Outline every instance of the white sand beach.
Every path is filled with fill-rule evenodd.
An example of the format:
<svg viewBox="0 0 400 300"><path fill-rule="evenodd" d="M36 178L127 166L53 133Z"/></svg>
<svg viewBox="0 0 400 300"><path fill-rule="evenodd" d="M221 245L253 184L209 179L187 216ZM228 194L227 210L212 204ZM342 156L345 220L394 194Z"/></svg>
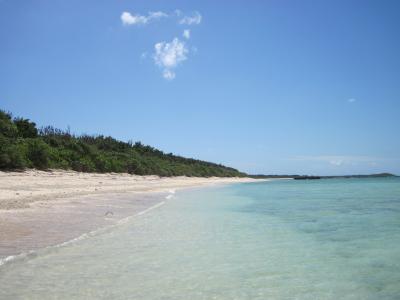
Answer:
<svg viewBox="0 0 400 300"><path fill-rule="evenodd" d="M29 170L22 172L0 172L0 258L61 243L75 238L87 232L106 226L115 224L121 220L139 213L163 201L170 200L176 190L184 188L192 188L212 185L256 181L250 178L215 178L177 177L161 178L157 176L142 176L112 173L104 174L54 170L48 171Z"/></svg>

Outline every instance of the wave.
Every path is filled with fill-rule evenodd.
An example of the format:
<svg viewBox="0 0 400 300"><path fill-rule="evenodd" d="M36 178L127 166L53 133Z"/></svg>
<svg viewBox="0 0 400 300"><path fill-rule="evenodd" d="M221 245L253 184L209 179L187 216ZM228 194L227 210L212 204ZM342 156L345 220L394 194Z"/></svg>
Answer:
<svg viewBox="0 0 400 300"><path fill-rule="evenodd" d="M59 244L54 245L45 247L38 250L33 250L15 255L11 255L0 259L0 267L1 267L12 262L19 261L26 259L30 259L35 257L39 255L40 253L44 253L67 246L86 239L108 231L111 229L126 223L138 216L144 215L150 211L159 207L165 204L165 201L162 201L146 209L131 216L122 219L118 221L114 224L103 227L97 229L81 235L77 237Z"/></svg>

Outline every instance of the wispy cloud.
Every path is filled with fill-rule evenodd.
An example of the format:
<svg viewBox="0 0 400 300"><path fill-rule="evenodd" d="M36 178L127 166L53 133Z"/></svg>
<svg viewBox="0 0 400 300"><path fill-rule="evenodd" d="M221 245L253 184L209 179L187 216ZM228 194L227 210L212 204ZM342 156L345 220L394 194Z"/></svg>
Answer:
<svg viewBox="0 0 400 300"><path fill-rule="evenodd" d="M147 16L142 15L138 14L133 14L126 11L122 13L120 17L123 24L126 25L144 25L150 22L151 21L159 19L164 17L168 17L168 14L165 13L160 11L153 12L149 12Z"/></svg>
<svg viewBox="0 0 400 300"><path fill-rule="evenodd" d="M179 24L193 25L197 25L201 23L202 19L202 17L200 13L196 11L191 15L189 16L185 16L179 20Z"/></svg>
<svg viewBox="0 0 400 300"><path fill-rule="evenodd" d="M164 69L163 72L163 77L168 80L173 80L175 78L176 74L172 71L168 69Z"/></svg>
<svg viewBox="0 0 400 300"><path fill-rule="evenodd" d="M347 100L349 103L353 103L356 102L356 99L354 98L350 98Z"/></svg>
<svg viewBox="0 0 400 300"><path fill-rule="evenodd" d="M168 80L174 79L176 75L174 69L181 63L187 59L187 55L189 51L184 42L179 40L178 38L174 38L171 42L160 42L155 44L154 49L155 49L154 58L155 64L162 68L163 72L163 77Z"/></svg>
<svg viewBox="0 0 400 300"><path fill-rule="evenodd" d="M184 38L189 39L190 39L190 30L189 29L185 29L183 32L183 34L182 34Z"/></svg>
<svg viewBox="0 0 400 300"><path fill-rule="evenodd" d="M378 157L364 156L339 155L321 155L319 156L297 156L291 159L293 160L302 161L319 162L327 164L336 167L340 167L346 165L356 165L361 164L376 165L383 159Z"/></svg>
<svg viewBox="0 0 400 300"><path fill-rule="evenodd" d="M147 18L152 19L156 19L164 17L168 17L169 15L165 13L160 11L155 11L157 12L151 12L149 13L149 17Z"/></svg>
<svg viewBox="0 0 400 300"><path fill-rule="evenodd" d="M146 59L148 55L148 53L146 52L142 52L141 57L140 55L141 59Z"/></svg>
<svg viewBox="0 0 400 300"><path fill-rule="evenodd" d="M201 23L202 19L202 15L196 11L190 15L184 15L181 10L175 10L174 13L168 14L162 11L150 12L146 15L137 14L126 11L122 12L120 19L124 25L145 25L153 21L163 18L174 17L178 18L178 23L184 25L197 25Z"/></svg>
<svg viewBox="0 0 400 300"><path fill-rule="evenodd" d="M344 161L343 159L331 159L333 160L329 160L329 164L336 166L340 166L343 165Z"/></svg>

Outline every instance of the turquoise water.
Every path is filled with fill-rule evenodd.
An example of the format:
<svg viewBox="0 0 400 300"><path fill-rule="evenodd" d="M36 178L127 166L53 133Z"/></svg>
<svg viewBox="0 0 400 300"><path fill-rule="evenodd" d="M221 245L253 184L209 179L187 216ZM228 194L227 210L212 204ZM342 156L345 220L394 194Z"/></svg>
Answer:
<svg viewBox="0 0 400 300"><path fill-rule="evenodd" d="M163 205L108 231L62 247L41 252L34 256L0 266L0 299L234 299L400 299L400 179L386 179L363 179L300 181L291 180L243 184L178 193Z"/></svg>

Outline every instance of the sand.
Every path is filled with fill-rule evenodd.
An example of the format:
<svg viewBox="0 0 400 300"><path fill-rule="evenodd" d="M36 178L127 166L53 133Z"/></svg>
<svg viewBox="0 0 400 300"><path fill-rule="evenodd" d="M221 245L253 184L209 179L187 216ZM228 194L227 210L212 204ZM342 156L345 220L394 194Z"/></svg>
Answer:
<svg viewBox="0 0 400 300"><path fill-rule="evenodd" d="M5 209L10 209L27 208L32 203L38 201L54 201L61 198L86 195L104 195L110 193L129 193L152 192L166 192L173 189L223 183L245 182L254 181L254 179L248 178L219 178L215 177L209 178L187 177L167 177L161 178L157 176L141 176L126 174L109 173L105 174L91 173L82 173L71 171L61 171L55 170L47 172L34 170L22 172L0 172L0 210Z"/></svg>
<svg viewBox="0 0 400 300"><path fill-rule="evenodd" d="M178 177L162 178L155 176L139 176L135 175L110 173L106 174L88 173L82 173L71 171L52 170L47 172L34 170L20 172L0 172L0 259L14 255L55 245L65 242L97 229L117 224L125 219L157 206L165 201L170 201L175 191L181 189L232 183L257 181L249 178L214 178Z"/></svg>

